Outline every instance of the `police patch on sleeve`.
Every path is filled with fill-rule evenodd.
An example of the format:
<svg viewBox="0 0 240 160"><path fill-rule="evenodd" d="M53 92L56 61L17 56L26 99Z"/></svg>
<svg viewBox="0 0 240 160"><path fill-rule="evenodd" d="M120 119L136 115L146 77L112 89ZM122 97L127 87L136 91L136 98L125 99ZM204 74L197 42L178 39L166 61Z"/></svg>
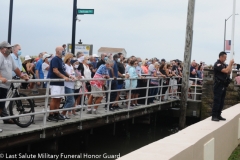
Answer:
<svg viewBox="0 0 240 160"><path fill-rule="evenodd" d="M217 66L221 66L220 62L218 65L217 63Z"/></svg>

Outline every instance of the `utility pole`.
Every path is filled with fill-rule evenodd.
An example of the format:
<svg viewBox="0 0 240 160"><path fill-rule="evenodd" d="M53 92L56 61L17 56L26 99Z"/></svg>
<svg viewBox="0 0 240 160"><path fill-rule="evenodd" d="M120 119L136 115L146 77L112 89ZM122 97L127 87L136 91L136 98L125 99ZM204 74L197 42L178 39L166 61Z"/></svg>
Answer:
<svg viewBox="0 0 240 160"><path fill-rule="evenodd" d="M189 84L189 80L191 57L192 48L193 34L194 13L195 5L195 0L189 0L188 3L187 26L186 24L186 36L185 43L184 58L183 75L182 80L181 99L181 103L179 123L179 128L182 129L185 127L186 117L186 113L187 103Z"/></svg>
<svg viewBox="0 0 240 160"><path fill-rule="evenodd" d="M12 44L11 43L11 39L12 25L12 20L13 6L13 0L10 0L9 16L9 20L8 31L8 43Z"/></svg>
<svg viewBox="0 0 240 160"><path fill-rule="evenodd" d="M77 0L73 0L73 12L72 27L72 41L71 48L72 46L71 51L71 53L74 54L75 52L75 40L76 28L76 24L77 10Z"/></svg>
<svg viewBox="0 0 240 160"><path fill-rule="evenodd" d="M233 57L235 56L234 53L234 48L235 40L234 42L235 28L235 18L236 12L235 14L236 6L236 0L233 0L233 7L232 22L232 28L231 43L231 49L230 60L235 58ZM232 72L231 70L230 78L232 78Z"/></svg>

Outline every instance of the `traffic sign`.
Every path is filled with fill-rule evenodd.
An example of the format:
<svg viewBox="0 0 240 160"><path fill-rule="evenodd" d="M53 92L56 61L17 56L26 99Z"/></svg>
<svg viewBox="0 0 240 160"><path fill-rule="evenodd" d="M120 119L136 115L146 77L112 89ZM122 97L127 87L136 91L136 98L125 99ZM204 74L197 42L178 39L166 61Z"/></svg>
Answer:
<svg viewBox="0 0 240 160"><path fill-rule="evenodd" d="M94 14L94 9L77 9L77 14Z"/></svg>

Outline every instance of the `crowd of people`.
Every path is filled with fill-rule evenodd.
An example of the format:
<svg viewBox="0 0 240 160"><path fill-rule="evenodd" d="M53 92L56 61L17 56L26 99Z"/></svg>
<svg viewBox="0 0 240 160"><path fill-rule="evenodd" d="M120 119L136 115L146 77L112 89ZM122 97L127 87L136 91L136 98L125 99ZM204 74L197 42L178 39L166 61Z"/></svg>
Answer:
<svg viewBox="0 0 240 160"><path fill-rule="evenodd" d="M167 90L173 96L169 98L178 98L182 87L180 87L183 68L181 60L173 60L167 63L165 59L158 60L158 58L144 59L133 56L127 58L121 53L111 55L104 53L99 56L95 54L89 56L79 52L75 55L66 52L66 44L56 47L56 54L49 54L46 52L41 52L36 59L28 55L25 56L23 62L20 59L21 53L21 46L17 44L13 46L6 42L2 42L0 45L1 56L0 61L0 79L3 83L0 84L0 99L6 98L6 92L9 87L7 83L5 83L7 79L11 79L17 76L26 79L64 79L64 81L50 81L50 93L55 96L51 98L50 105L50 110L59 109L62 97L58 95L65 94L78 93L81 95L67 95L65 101L64 108L69 108L69 110L58 112L53 112L49 114L48 121L55 121L68 119L72 116L77 115L77 110L73 108L81 104L87 105L86 112L88 114L97 114L98 107L105 96L107 102L111 102L109 109L111 111L122 109L119 105L120 94L120 89L127 89L126 99L136 99L134 100L129 100L129 103L126 103L126 107L135 107L140 105L141 101L137 100L143 91L145 91L140 88L145 86L148 81L150 88L148 94L149 98L147 100L148 104L154 103L155 96L162 94L161 101L166 101L165 96L164 96ZM194 61L192 61L190 71L190 78L203 78L203 63L198 64ZM21 87L26 89L41 88L47 88L47 82L30 83L26 82ZM1 116L6 116L7 113L4 112L5 102L0 102L0 112ZM193 84L196 82L201 85L201 80L191 79ZM2 64L9 63L11 63L8 68ZM5 123L13 123L10 119ZM101 91L106 91L110 90L113 91L104 93ZM147 76L151 78L147 81L146 78ZM107 79L105 80L99 80L99 78ZM109 78L113 78L110 83ZM158 87L162 85L162 89ZM104 108L108 108L106 104ZM94 107L89 106L94 104ZM7 69L7 76L5 73Z"/></svg>

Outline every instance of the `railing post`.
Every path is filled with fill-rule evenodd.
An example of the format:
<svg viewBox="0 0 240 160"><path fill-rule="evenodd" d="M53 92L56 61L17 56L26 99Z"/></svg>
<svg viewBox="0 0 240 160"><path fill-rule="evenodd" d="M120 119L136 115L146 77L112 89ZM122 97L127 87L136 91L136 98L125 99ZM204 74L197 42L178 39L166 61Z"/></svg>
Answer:
<svg viewBox="0 0 240 160"><path fill-rule="evenodd" d="M85 84L86 86L85 81L84 79L82 82L82 91L81 102L80 115L80 119L81 121L83 109L84 105L84 101L85 91L85 86L86 88ZM80 87L80 89L81 89L81 88ZM87 109L87 108L86 107L86 109Z"/></svg>
<svg viewBox="0 0 240 160"><path fill-rule="evenodd" d="M110 99L110 93L112 92L104 92L109 94L108 95L107 99L108 97L107 102L107 114L109 112L109 108L110 104L109 105ZM108 91L111 91L112 78L111 80L110 78L108 89Z"/></svg>
<svg viewBox="0 0 240 160"><path fill-rule="evenodd" d="M129 93L128 98L128 111L130 109L131 95L131 87L132 85L131 84L132 82L130 78L130 86L129 91L128 95Z"/></svg>
<svg viewBox="0 0 240 160"><path fill-rule="evenodd" d="M45 111L44 116L43 122L43 126L44 128L46 124L47 114L48 107L49 97L45 97L45 104L44 113ZM47 82L46 86L47 84L46 91L46 96L49 96L49 92L50 82L47 81L46 84Z"/></svg>
<svg viewBox="0 0 240 160"><path fill-rule="evenodd" d="M195 88L194 97L194 101L196 101L196 90L197 82L197 78L195 78Z"/></svg>
<svg viewBox="0 0 240 160"><path fill-rule="evenodd" d="M149 85L149 77L147 80L147 87L146 94L145 105L149 104L148 103L148 99Z"/></svg>
<svg viewBox="0 0 240 160"><path fill-rule="evenodd" d="M161 78L160 91L160 95L159 99L160 97L159 101L161 104L162 100L162 96L163 84L163 80L165 79Z"/></svg>

